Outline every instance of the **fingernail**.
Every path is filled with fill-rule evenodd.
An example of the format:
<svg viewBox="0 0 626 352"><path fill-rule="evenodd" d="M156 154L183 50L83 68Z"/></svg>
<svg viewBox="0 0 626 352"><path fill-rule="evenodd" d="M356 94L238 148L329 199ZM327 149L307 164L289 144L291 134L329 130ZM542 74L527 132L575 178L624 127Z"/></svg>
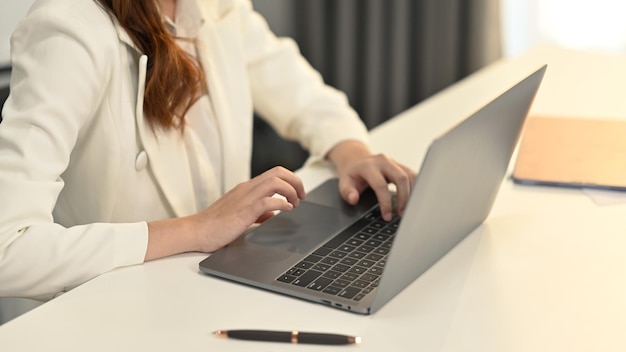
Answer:
<svg viewBox="0 0 626 352"><path fill-rule="evenodd" d="M391 212L387 212L383 215L383 219L387 221L391 221L392 219L392 214Z"/></svg>
<svg viewBox="0 0 626 352"><path fill-rule="evenodd" d="M348 198L350 203L354 204L355 203L358 201L358 196L357 192L351 192Z"/></svg>

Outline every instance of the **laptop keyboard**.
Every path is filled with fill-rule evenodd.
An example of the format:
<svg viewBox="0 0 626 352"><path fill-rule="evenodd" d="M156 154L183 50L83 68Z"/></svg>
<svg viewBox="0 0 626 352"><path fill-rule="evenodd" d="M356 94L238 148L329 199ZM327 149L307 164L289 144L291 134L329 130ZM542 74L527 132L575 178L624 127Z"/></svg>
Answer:
<svg viewBox="0 0 626 352"><path fill-rule="evenodd" d="M276 279L278 281L345 298L359 301L378 286L380 277L400 220L396 218L389 222L383 221L378 207L367 214L345 230L334 237Z"/></svg>

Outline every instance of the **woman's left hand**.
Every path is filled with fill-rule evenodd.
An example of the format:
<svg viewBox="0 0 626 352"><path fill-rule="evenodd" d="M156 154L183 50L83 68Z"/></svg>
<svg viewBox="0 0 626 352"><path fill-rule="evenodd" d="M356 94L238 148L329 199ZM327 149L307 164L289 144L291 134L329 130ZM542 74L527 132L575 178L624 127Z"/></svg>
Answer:
<svg viewBox="0 0 626 352"><path fill-rule="evenodd" d="M344 200L351 204L356 204L362 192L369 187L375 192L380 205L381 214L386 221L390 221L393 216L392 194L389 188L390 183L396 185L397 201L397 214L402 216L407 203L416 174L413 170L382 154L372 154L365 144L357 141L344 141L335 146L327 155L327 159L331 161L336 167L339 179L339 190Z"/></svg>

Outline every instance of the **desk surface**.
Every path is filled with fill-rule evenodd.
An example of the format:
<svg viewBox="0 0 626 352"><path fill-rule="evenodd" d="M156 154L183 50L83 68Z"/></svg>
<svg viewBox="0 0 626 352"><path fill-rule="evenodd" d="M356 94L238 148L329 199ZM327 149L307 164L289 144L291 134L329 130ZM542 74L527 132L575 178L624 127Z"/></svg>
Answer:
<svg viewBox="0 0 626 352"><path fill-rule="evenodd" d="M231 283L200 274L197 266L205 254L185 254L107 273L0 327L0 348L4 351L42 351L46 350L85 351L150 350L157 351L294 351L290 344L260 343L218 339L211 335L213 330L237 328L325 331L359 335L364 339L358 351L626 351L626 203L601 207L581 190L515 185L506 177L493 210L486 222L375 315L361 316ZM519 58L498 62L438 94L372 131L372 140L375 148L417 168L430 140L497 94L514 80L544 63L550 67L532 109L532 113L626 118L623 95L626 90L626 56L582 53L553 48L539 48ZM309 190L332 174L326 167L320 166L299 171ZM300 345L297 350L318 351L321 347ZM347 347L324 347L325 350L343 350Z"/></svg>

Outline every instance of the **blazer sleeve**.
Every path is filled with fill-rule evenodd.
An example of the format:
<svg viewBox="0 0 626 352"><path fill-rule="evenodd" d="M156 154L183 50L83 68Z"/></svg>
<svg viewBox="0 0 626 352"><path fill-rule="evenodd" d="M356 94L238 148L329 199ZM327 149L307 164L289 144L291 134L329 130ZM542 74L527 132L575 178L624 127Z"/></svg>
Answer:
<svg viewBox="0 0 626 352"><path fill-rule="evenodd" d="M0 213L0 296L27 297L42 300L46 300L113 268L142 262L147 245L147 223L109 224L100 223L65 227L55 223L52 212L64 184L61 175L70 163L70 157L80 131L88 127L94 111L106 93L111 46L103 38L112 34L117 41L109 17L91 2L63 1L56 5L51 2L38 2L12 35L12 54L13 66L10 95L3 110L3 121L0 125L0 198L3 204ZM107 22L110 28L98 26Z"/></svg>
<svg viewBox="0 0 626 352"><path fill-rule="evenodd" d="M270 123L282 137L299 141L311 154L312 158L323 158L334 145L341 141L351 139L368 143L367 130L355 111L350 107L345 94L325 84L321 76L303 57L294 41L288 38L277 38L271 31L262 16L254 11L249 1L243 1L240 6L244 7L242 25L253 102L255 110Z"/></svg>

